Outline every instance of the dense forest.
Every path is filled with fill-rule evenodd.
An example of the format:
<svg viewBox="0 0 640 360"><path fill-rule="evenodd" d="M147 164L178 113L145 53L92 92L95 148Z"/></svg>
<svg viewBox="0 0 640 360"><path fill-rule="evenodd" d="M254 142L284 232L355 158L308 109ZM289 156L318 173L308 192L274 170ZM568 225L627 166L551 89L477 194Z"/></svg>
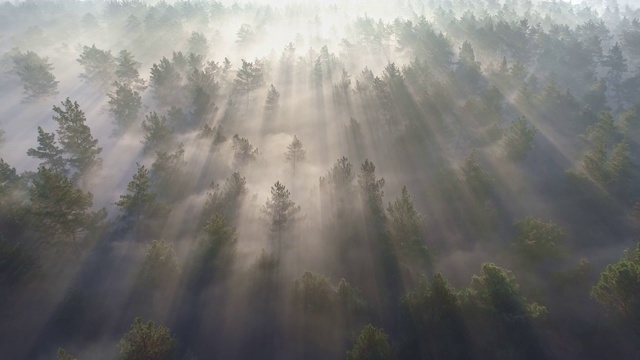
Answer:
<svg viewBox="0 0 640 360"><path fill-rule="evenodd" d="M640 126L640 6L631 1L603 0L566 1L506 0L284 1L276 2L96 0L27 0L0 3L0 353L2 359L640 359Z"/></svg>

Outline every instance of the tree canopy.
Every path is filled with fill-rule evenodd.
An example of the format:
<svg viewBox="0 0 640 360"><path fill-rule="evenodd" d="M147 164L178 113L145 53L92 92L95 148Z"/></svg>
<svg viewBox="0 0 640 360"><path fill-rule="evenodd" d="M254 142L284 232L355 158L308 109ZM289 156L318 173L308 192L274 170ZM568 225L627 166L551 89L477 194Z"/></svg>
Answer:
<svg viewBox="0 0 640 360"><path fill-rule="evenodd" d="M595 300L601 304L614 316L618 317L623 321L630 325L635 332L640 335L640 328L638 327L640 295L640 245L635 249L629 249L625 251L624 255L618 262L608 265L601 275L600 279L591 291L591 295Z"/></svg>
<svg viewBox="0 0 640 360"><path fill-rule="evenodd" d="M347 352L347 359L352 360L390 360L395 358L394 355L393 350L389 343L388 336L382 329L377 328L370 324L367 324L362 330L357 338L357 340L352 349Z"/></svg>
<svg viewBox="0 0 640 360"><path fill-rule="evenodd" d="M172 359L176 356L177 344L176 339L171 335L169 329L161 325L157 325L152 321L145 322L139 317L134 320L129 332L127 332L118 344L121 359L126 360L167 360Z"/></svg>
<svg viewBox="0 0 640 360"><path fill-rule="evenodd" d="M47 57L41 57L33 51L28 51L25 53L18 52L12 56L13 66L14 73L19 77L23 84L24 93L26 100L31 101L57 94L59 81L58 82L52 72L54 68Z"/></svg>
<svg viewBox="0 0 640 360"><path fill-rule="evenodd" d="M9 359L72 358L178 359L213 358L254 359L640 359L638 300L640 189L637 184L640 144L640 7L632 1L428 0L369 3L353 1L334 2L122 1L6 1L0 5L0 322L0 357Z"/></svg>
<svg viewBox="0 0 640 360"><path fill-rule="evenodd" d="M68 97L62 104L63 108L54 105L53 110L56 114L53 118L58 124L57 132L60 144L62 149L67 156L66 162L70 168L76 172L76 175L82 177L88 175L90 171L100 170L102 165L102 160L99 156L102 151L102 147L97 146L98 140L94 138L91 133L91 129L86 124L86 118L77 101L72 102Z"/></svg>
<svg viewBox="0 0 640 360"><path fill-rule="evenodd" d="M104 50L98 49L94 44L90 47L85 45L82 52L77 60L84 68L84 72L79 76L84 80L99 86L106 87L113 81L116 70L116 62L110 50Z"/></svg>
<svg viewBox="0 0 640 360"><path fill-rule="evenodd" d="M291 228L299 218L299 214L301 210L300 206L290 199L290 193L283 184L278 181L271 187L271 197L268 198L265 204L262 208L262 211L268 223L270 231L280 237L287 230Z"/></svg>

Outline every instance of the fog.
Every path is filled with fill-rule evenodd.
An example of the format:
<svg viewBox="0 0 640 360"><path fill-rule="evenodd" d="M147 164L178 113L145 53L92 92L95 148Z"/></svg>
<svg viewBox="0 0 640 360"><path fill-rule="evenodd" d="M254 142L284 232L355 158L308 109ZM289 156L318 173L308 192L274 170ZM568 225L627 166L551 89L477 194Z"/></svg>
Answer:
<svg viewBox="0 0 640 360"><path fill-rule="evenodd" d="M0 4L0 307L0 357L11 359L63 359L66 352L79 359L146 359L151 354L133 350L140 338L126 336L137 316L167 328L174 342L157 340L158 359L255 358L364 359L376 350L390 358L632 358L638 355L638 294L631 296L632 311L620 311L595 290L608 266L621 260L624 250L636 248L640 211L638 181L640 122L636 114L640 95L640 4L633 1L401 0L389 2L349 1L93 1L10 1ZM438 273L449 282L457 311L437 308ZM365 346L361 335L370 323L385 336ZM511 290L494 295L490 275L500 276ZM487 264L496 264L502 272L495 275Z"/></svg>

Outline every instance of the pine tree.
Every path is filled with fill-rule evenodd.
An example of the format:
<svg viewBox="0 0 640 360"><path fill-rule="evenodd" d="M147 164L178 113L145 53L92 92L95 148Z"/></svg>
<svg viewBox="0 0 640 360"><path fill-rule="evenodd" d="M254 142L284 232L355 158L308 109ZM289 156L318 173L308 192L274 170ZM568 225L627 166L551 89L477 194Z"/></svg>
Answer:
<svg viewBox="0 0 640 360"><path fill-rule="evenodd" d="M600 142L596 147L585 154L582 163L582 168L586 175L593 181L598 184L606 184L610 179L610 173L607 164L607 151L604 143Z"/></svg>
<svg viewBox="0 0 640 360"><path fill-rule="evenodd" d="M147 247L147 252L138 272L138 281L140 285L147 289L153 289L161 286L174 279L178 272L178 265L174 249L170 244L163 240L153 240Z"/></svg>
<svg viewBox="0 0 640 360"><path fill-rule="evenodd" d="M629 324L636 334L640 335L640 244L634 249L629 249L625 250L623 258L613 264L608 265L606 269L602 272L599 282L591 289L591 296L615 316Z"/></svg>
<svg viewBox="0 0 640 360"><path fill-rule="evenodd" d="M38 127L38 147L35 149L29 148L26 155L37 158L43 161L41 165L48 167L55 171L66 173L65 161L62 156L64 152L61 148L59 148L55 140L55 133L47 133L40 127Z"/></svg>
<svg viewBox="0 0 640 360"><path fill-rule="evenodd" d="M559 226L552 222L545 222L540 219L532 217L528 217L523 220L515 222L515 227L518 231L518 236L512 246L516 256L521 260L519 261L527 266L533 266L546 260L558 260L563 258L565 254L562 245L566 237L565 231Z"/></svg>
<svg viewBox="0 0 640 360"><path fill-rule="evenodd" d="M56 360L77 360L76 358L72 356L72 355L62 348L58 348L56 355Z"/></svg>
<svg viewBox="0 0 640 360"><path fill-rule="evenodd" d="M593 84L591 88L587 91L583 97L584 103L588 105L594 112L598 114L607 110L607 86L605 80L600 80Z"/></svg>
<svg viewBox="0 0 640 360"><path fill-rule="evenodd" d="M339 222L347 220L352 215L353 208L356 203L356 192L354 188L353 183L356 175L353 171L352 165L348 158L344 156L337 160L327 174L319 179L319 185L324 201L328 201L327 205L335 208L335 220Z"/></svg>
<svg viewBox="0 0 640 360"><path fill-rule="evenodd" d="M155 151L163 151L173 146L174 142L174 129L170 127L165 116L160 116L155 112L153 111L146 115L141 125L144 132L144 141L140 141L144 144L144 152Z"/></svg>
<svg viewBox="0 0 640 360"><path fill-rule="evenodd" d="M627 134L637 134L639 128L640 119L637 115L635 110L630 110L623 113L619 116L620 128Z"/></svg>
<svg viewBox="0 0 640 360"><path fill-rule="evenodd" d="M276 89L272 83L268 91L264 109L266 118L270 120L277 111L279 99L280 98L280 94Z"/></svg>
<svg viewBox="0 0 640 360"><path fill-rule="evenodd" d="M459 63L467 67L476 67L476 62L474 52L474 50L472 46L469 42L465 40L462 45L460 49L459 56Z"/></svg>
<svg viewBox="0 0 640 360"><path fill-rule="evenodd" d="M204 92L208 94L212 99L218 96L219 87L219 83L216 79L216 72L212 69L205 69L201 70L197 69L192 69L189 73L187 79L189 85L192 91L194 91L199 88Z"/></svg>
<svg viewBox="0 0 640 360"><path fill-rule="evenodd" d="M222 188L219 184L211 183L211 189L207 194L207 199L203 208L201 219L201 223L208 221L217 214L222 215L225 219L227 223L234 224L247 191L246 182L246 178L241 176L239 172L235 172L225 180Z"/></svg>
<svg viewBox="0 0 640 360"><path fill-rule="evenodd" d="M278 249L281 245L282 237L284 236L285 232L291 228L299 218L298 215L302 208L294 203L290 198L290 191L278 181L271 188L271 196L266 202L262 209L262 212L268 222L270 230L278 241Z"/></svg>
<svg viewBox="0 0 640 360"><path fill-rule="evenodd" d="M473 150L472 154L466 159L461 167L463 178L471 192L476 196L483 198L488 196L491 184L491 181L488 174L482 169L477 157L477 151Z"/></svg>
<svg viewBox="0 0 640 360"><path fill-rule="evenodd" d="M544 358L544 352L541 347L537 336L531 327L533 321L544 318L547 314L547 308L536 303L528 301L522 294L512 273L491 263L484 263L481 269L481 274L472 278L471 285L459 294L466 329L472 334L478 356L485 358L498 358L504 356L508 358L529 359ZM483 331L488 321L492 323L492 332Z"/></svg>
<svg viewBox="0 0 640 360"><path fill-rule="evenodd" d="M17 172L15 168L10 166L4 159L0 158L0 206L0 213L4 210L8 208L3 205L8 205L6 201L10 200L10 196L15 187L21 183L21 176Z"/></svg>
<svg viewBox="0 0 640 360"><path fill-rule="evenodd" d="M157 194L153 191L148 169L143 165L137 164L137 171L132 180L127 187L128 194L120 195L120 200L114 204L120 207L122 212L122 218L128 223L132 223L136 224L143 219L147 219L165 212L166 208L161 204L157 202Z"/></svg>
<svg viewBox="0 0 640 360"><path fill-rule="evenodd" d="M335 291L329 281L325 276L308 271L306 271L301 277L295 280L293 291L293 300L294 306L303 311L305 316L312 315L328 316L335 305L336 295Z"/></svg>
<svg viewBox="0 0 640 360"><path fill-rule="evenodd" d="M135 88L137 90L143 90L145 87L145 81L140 77L138 69L141 67L141 63L136 61L131 53L126 50L121 50L115 61L116 63L115 74L119 82L124 85Z"/></svg>
<svg viewBox="0 0 640 360"><path fill-rule="evenodd" d="M114 116L116 125L121 132L127 130L136 120L140 109L142 105L142 98L138 91L134 90L124 82L114 82L115 89L112 93L106 94L109 98L109 110Z"/></svg>
<svg viewBox="0 0 640 360"><path fill-rule="evenodd" d="M121 360L157 360L172 359L176 356L177 346L176 339L171 335L169 329L160 325L156 325L153 321L143 322L142 318L137 317L131 327L131 330L125 334L118 344Z"/></svg>
<svg viewBox="0 0 640 360"><path fill-rule="evenodd" d="M258 64L254 64L254 62L248 62L242 59L242 67L237 71L236 78L234 81L236 87L236 91L241 95L247 95L264 85L264 77L262 69Z"/></svg>
<svg viewBox="0 0 640 360"><path fill-rule="evenodd" d="M82 233L87 231L107 213L102 212L96 213L91 212L93 194L85 193L76 187L75 183L63 174L41 166L33 180L32 186L29 191L29 196L31 203L31 214L34 228L38 230L46 244L55 248L71 246L74 251L79 250L81 244L79 238Z"/></svg>
<svg viewBox="0 0 640 360"><path fill-rule="evenodd" d="M96 48L95 43L91 46L93 47L83 46L83 52L77 60L84 68L84 72L79 76L83 79L99 86L105 87L110 85L114 78L116 67L116 62L112 55L110 50L103 50Z"/></svg>
<svg viewBox="0 0 640 360"><path fill-rule="evenodd" d="M432 354L435 358L444 358L467 359L464 354L469 345L469 337L462 314L457 292L440 273L436 273L431 282L421 281L420 286L402 298L402 304L407 314L406 345L412 353Z"/></svg>
<svg viewBox="0 0 640 360"><path fill-rule="evenodd" d="M622 92L622 81L624 74L628 71L627 61L623 55L621 46L616 42L614 46L610 50L603 63L604 66L608 68L607 79L611 85L610 88L612 89L616 100L617 98L618 105L621 105Z"/></svg>
<svg viewBox="0 0 640 360"><path fill-rule="evenodd" d="M396 198L395 203L389 203L387 210L389 217L388 225L391 238L400 256L407 257L414 257L423 262L423 265L429 263L429 253L424 244L423 236L424 220L422 215L415 209L412 197L409 194L406 186L403 186L400 197Z"/></svg>
<svg viewBox="0 0 640 360"><path fill-rule="evenodd" d="M534 126L530 125L528 121L523 117L511 124L504 140L504 148L508 158L514 161L522 160L533 146L537 130Z"/></svg>
<svg viewBox="0 0 640 360"><path fill-rule="evenodd" d="M286 161L292 164L293 170L295 174L297 165L302 162L306 161L306 152L303 148L302 142L294 135L294 138L291 143L287 147L287 152L285 153L285 157Z"/></svg>
<svg viewBox="0 0 640 360"><path fill-rule="evenodd" d="M49 62L47 57L41 57L30 50L25 53L19 52L12 56L13 66L13 70L23 83L24 94L27 96L26 100L31 101L44 97L54 95L58 93L58 82L52 73L53 67Z"/></svg>
<svg viewBox="0 0 640 360"><path fill-rule="evenodd" d="M215 214L209 220L203 228L200 235L199 244L199 254L202 268L201 270L211 274L211 270L222 270L230 264L232 255L236 245L238 237L235 228L228 226L224 216L219 214Z"/></svg>
<svg viewBox="0 0 640 360"><path fill-rule="evenodd" d="M240 138L237 134L232 139L233 142L232 146L234 151L234 157L236 165L242 166L246 165L249 161L255 161L259 153L257 148L256 148L245 138Z"/></svg>
<svg viewBox="0 0 640 360"><path fill-rule="evenodd" d="M250 25L245 23L246 24L242 24L236 34L237 38L236 43L239 45L243 46L247 45L253 41L255 37L255 34Z"/></svg>
<svg viewBox="0 0 640 360"><path fill-rule="evenodd" d="M205 35L199 32L193 31L188 41L189 51L191 53L199 55L206 57L208 54L209 48L207 43L207 39Z"/></svg>
<svg viewBox="0 0 640 360"><path fill-rule="evenodd" d="M612 154L608 165L611 176L611 180L614 182L619 181L630 180L634 166L631 154L629 141L625 139L613 148Z"/></svg>
<svg viewBox="0 0 640 360"><path fill-rule="evenodd" d="M188 61L186 56L181 52L183 51L173 51L172 54L172 58L171 62L176 70L179 72L177 73L184 75L186 71L188 65Z"/></svg>
<svg viewBox="0 0 640 360"><path fill-rule="evenodd" d="M193 109L192 113L195 120L199 123L207 120L212 117L216 113L218 109L212 99L212 95L206 91L203 87L198 85L192 88L192 103Z"/></svg>
<svg viewBox="0 0 640 360"><path fill-rule="evenodd" d="M286 77L285 82L287 84L290 80L290 76L292 67L295 63L295 59L296 59L295 55L296 49L294 44L290 41L285 47L280 57L279 62L280 68Z"/></svg>
<svg viewBox="0 0 640 360"><path fill-rule="evenodd" d="M600 114L599 118L597 123L592 125L588 127L586 139L593 144L604 143L607 147L613 142L618 131L618 126L617 126L611 113L607 111Z"/></svg>
<svg viewBox="0 0 640 360"><path fill-rule="evenodd" d="M156 159L152 165L150 175L155 184L158 193L163 194L163 199L174 199L185 194L188 189L181 182L185 180L184 173L187 164L184 158L184 146L181 142L174 153L156 151Z"/></svg>
<svg viewBox="0 0 640 360"><path fill-rule="evenodd" d="M355 175L352 169L352 165L348 159L348 158L343 156L342 158L338 159L331 169L328 171L326 176L320 178L320 184L322 188L322 186L331 185L337 189L342 191L347 190L352 185Z"/></svg>
<svg viewBox="0 0 640 360"><path fill-rule="evenodd" d="M102 152L102 148L97 146L98 140L93 138L90 128L86 124L86 118L84 113L80 108L77 102L72 103L68 97L62 104L65 109L55 106L52 108L56 114L53 118L59 125L57 132L61 147L68 156L67 162L69 166L77 171L76 175L82 177L87 175L93 171L101 168L102 164L102 159L98 156Z"/></svg>
<svg viewBox="0 0 640 360"><path fill-rule="evenodd" d="M388 335L381 328L377 328L370 324L367 324L362 330L358 336L357 340L352 349L347 352L347 360L393 360L395 357L393 351L393 349L389 343Z"/></svg>
<svg viewBox="0 0 640 360"><path fill-rule="evenodd" d="M150 85L154 92L155 98L162 102L168 102L173 97L175 90L181 86L182 81L182 77L174 64L165 57L163 57L158 64L153 63L150 73Z"/></svg>
<svg viewBox="0 0 640 360"><path fill-rule="evenodd" d="M193 71L196 70L198 71L203 70L204 65L203 64L204 58L202 55L193 53L194 52L190 52L188 56L188 67L189 71Z"/></svg>
<svg viewBox="0 0 640 360"><path fill-rule="evenodd" d="M6 228L5 226L16 221L23 222L22 216L27 205L25 199L28 191L27 184L24 177L19 175L14 167L12 167L0 157L0 227Z"/></svg>
<svg viewBox="0 0 640 360"><path fill-rule="evenodd" d="M500 64L499 70L498 70L500 75L504 77L509 73L509 69L507 60L505 56L504 55Z"/></svg>
<svg viewBox="0 0 640 360"><path fill-rule="evenodd" d="M628 69L627 65L627 61L624 57L620 44L616 42L612 48L610 49L608 54L602 64L609 68L608 76L612 83L619 85L623 75Z"/></svg>
<svg viewBox="0 0 640 360"><path fill-rule="evenodd" d="M361 166L361 172L358 176L358 180L357 181L364 198L365 203L373 213L375 215L379 215L384 216L382 199L384 194L382 189L385 183L384 178L376 179L375 172L375 165L367 159Z"/></svg>

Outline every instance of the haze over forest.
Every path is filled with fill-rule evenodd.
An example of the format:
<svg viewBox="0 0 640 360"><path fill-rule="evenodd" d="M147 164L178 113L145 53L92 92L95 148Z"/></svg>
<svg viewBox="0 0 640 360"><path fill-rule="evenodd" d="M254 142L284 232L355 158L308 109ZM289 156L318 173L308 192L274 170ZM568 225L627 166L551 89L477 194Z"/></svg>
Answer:
<svg viewBox="0 0 640 360"><path fill-rule="evenodd" d="M611 0L559 1L504 0L288 1L51 1L0 2L0 358L10 359L629 359L640 357L640 3Z"/></svg>

